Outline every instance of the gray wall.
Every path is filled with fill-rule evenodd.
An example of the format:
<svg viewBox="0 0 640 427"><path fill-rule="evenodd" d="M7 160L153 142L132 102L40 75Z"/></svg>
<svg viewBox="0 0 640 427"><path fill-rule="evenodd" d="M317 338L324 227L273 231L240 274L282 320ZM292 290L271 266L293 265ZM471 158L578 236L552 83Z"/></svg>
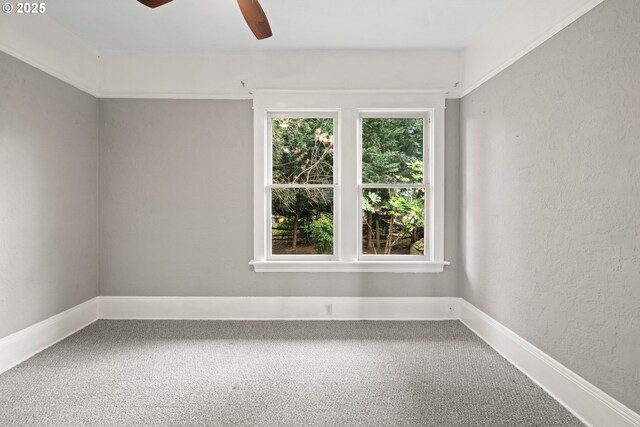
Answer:
<svg viewBox="0 0 640 427"><path fill-rule="evenodd" d="M0 51L0 338L38 322L96 296L98 283L97 228L97 189L98 179L97 100L90 96Z"/></svg>
<svg viewBox="0 0 640 427"><path fill-rule="evenodd" d="M295 273L283 274L250 272L248 263L253 255L252 215L253 149L252 105L249 101L171 100L120 100L102 99L100 106L100 294L108 295L251 296L457 296L458 192L459 129L459 101L447 103L447 204L446 256L454 265L442 274L309 274Z"/></svg>
<svg viewBox="0 0 640 427"><path fill-rule="evenodd" d="M608 0L463 99L461 117L462 138L461 157L461 240L462 250L461 296L589 381L640 413L640 204L640 3L636 0Z"/></svg>

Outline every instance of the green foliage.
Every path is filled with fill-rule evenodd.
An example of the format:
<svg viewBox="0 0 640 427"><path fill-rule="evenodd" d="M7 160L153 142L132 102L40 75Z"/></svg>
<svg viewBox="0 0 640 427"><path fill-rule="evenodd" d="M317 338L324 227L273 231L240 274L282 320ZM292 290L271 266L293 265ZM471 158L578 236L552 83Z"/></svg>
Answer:
<svg viewBox="0 0 640 427"><path fill-rule="evenodd" d="M364 211L377 214L377 217L388 223L400 226L405 230L410 232L417 227L424 227L424 197L421 190L417 189L376 189L367 193L362 202L362 206ZM381 192L384 196L377 194Z"/></svg>
<svg viewBox="0 0 640 427"><path fill-rule="evenodd" d="M416 161L411 161L407 163L407 170L409 174L410 178L399 176L397 178L399 182L410 183L423 183L423 160L414 160Z"/></svg>
<svg viewBox="0 0 640 427"><path fill-rule="evenodd" d="M273 182L277 184L333 184L334 138L334 124L331 118L278 118L272 120L272 170ZM423 118L364 118L362 124L362 174L364 183L401 183L414 184L423 182ZM424 189L369 189L362 202L366 218L365 225L369 227L368 244L372 244L374 234L379 249L382 234L385 253L389 253L405 239L409 237L413 243L424 229ZM272 189L272 215L286 217L286 222L276 227L279 231L288 228L297 236L297 230L304 230L306 239L313 241L315 253L333 253L333 188Z"/></svg>
<svg viewBox="0 0 640 427"><path fill-rule="evenodd" d="M363 211L368 213L368 217L364 223L369 231L369 237L374 233L374 224L381 222L385 225L386 236L384 244L384 253L388 254L404 240L416 235L424 230L425 223L424 210L424 191L420 189L372 189L364 195L362 202ZM376 254L381 248L370 243L369 246Z"/></svg>
<svg viewBox="0 0 640 427"><path fill-rule="evenodd" d="M379 195L374 192L369 192L363 199L362 204L363 210L364 210L368 212L372 212L372 213L376 211L376 205L380 204L381 198Z"/></svg>
<svg viewBox="0 0 640 427"><path fill-rule="evenodd" d="M402 226L404 232L412 232L415 227L424 227L424 197L420 194L418 194L418 190L403 190L391 194L389 200L384 206L387 215L392 218L394 224Z"/></svg>
<svg viewBox="0 0 640 427"><path fill-rule="evenodd" d="M332 118L277 118L272 120L272 170L273 182L277 184L329 184L333 183L334 124ZM304 188L302 189L273 189L272 194L272 215L286 217L290 221L292 230L302 229L313 220L328 212L333 212L333 190L322 188Z"/></svg>
<svg viewBox="0 0 640 427"><path fill-rule="evenodd" d="M333 182L334 125L332 118L278 118L272 120L272 144L273 182L277 184L329 184Z"/></svg>
<svg viewBox="0 0 640 427"><path fill-rule="evenodd" d="M320 216L308 226L308 233L310 234L313 244L315 252L319 254L329 254L333 253L333 216L330 214Z"/></svg>
<svg viewBox="0 0 640 427"><path fill-rule="evenodd" d="M404 179L414 179L412 175L413 171L410 165L417 161L422 161L423 153L423 118L365 118L362 122L362 169L363 183L387 183L408 182Z"/></svg>
<svg viewBox="0 0 640 427"><path fill-rule="evenodd" d="M362 122L362 174L364 183L377 183L381 184L396 183L419 184L423 183L423 136L424 124L422 118L365 118ZM362 201L362 207L365 214L364 224L367 230L367 250L380 251L389 254L407 239L415 240L424 231L424 189L393 189L375 188L367 190ZM384 236L383 247L381 248L381 232Z"/></svg>
<svg viewBox="0 0 640 427"><path fill-rule="evenodd" d="M314 218L324 213L333 211L333 190L322 188L277 188L272 190L272 214L289 218L297 215L302 220Z"/></svg>

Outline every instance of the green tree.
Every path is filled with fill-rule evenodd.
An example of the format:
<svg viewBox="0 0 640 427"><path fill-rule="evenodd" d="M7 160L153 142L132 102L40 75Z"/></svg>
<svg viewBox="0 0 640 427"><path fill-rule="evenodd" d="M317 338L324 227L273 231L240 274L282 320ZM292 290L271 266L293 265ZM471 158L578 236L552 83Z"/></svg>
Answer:
<svg viewBox="0 0 640 427"><path fill-rule="evenodd" d="M334 140L333 119L327 118L277 118L272 121L272 148L273 182L277 184L331 184L333 180L333 164Z"/></svg>
<svg viewBox="0 0 640 427"><path fill-rule="evenodd" d="M368 217L364 221L370 241L368 247L373 253L380 253L391 254L393 249L404 239L411 239L411 244L416 240L418 230L424 230L424 193L422 189L372 189L363 196L362 206ZM381 246L380 237L380 222L384 223L386 235L384 241L384 247ZM376 238L374 244L372 240L374 233Z"/></svg>
<svg viewBox="0 0 640 427"><path fill-rule="evenodd" d="M364 118L362 124L362 175L364 183L403 183L418 184L423 182L423 134L424 124L422 118ZM424 229L424 191L420 189L379 189L367 189L362 202L366 235L366 247L368 252L390 254L403 240L409 239L412 244ZM385 238L381 239L383 233Z"/></svg>
<svg viewBox="0 0 640 427"><path fill-rule="evenodd" d="M333 180L333 165L334 143L333 120L329 118L277 118L272 120L272 175L274 184L331 184ZM332 212L333 200L333 193L332 189L316 188L304 188L300 189L274 189L272 193L272 215L284 216L292 221L292 248L296 250L300 230L315 219L327 212Z"/></svg>
<svg viewBox="0 0 640 427"><path fill-rule="evenodd" d="M410 164L416 161L422 161L423 155L423 119L419 118L364 118L362 124L362 177L364 183L395 183L402 182L401 178L411 178L412 171Z"/></svg>

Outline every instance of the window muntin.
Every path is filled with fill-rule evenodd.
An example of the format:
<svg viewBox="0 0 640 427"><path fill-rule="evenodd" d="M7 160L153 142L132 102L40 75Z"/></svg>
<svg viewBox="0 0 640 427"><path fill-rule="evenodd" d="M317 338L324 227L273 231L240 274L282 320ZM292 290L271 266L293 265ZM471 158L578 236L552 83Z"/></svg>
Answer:
<svg viewBox="0 0 640 427"><path fill-rule="evenodd" d="M273 259L334 259L336 251L336 184L337 180L335 127L337 123L336 114L318 113L279 112L268 114L269 168L268 189L269 223L267 227L268 235L268 258Z"/></svg>
<svg viewBox="0 0 640 427"><path fill-rule="evenodd" d="M429 147L427 138L430 122L428 112L378 111L374 113L361 112L359 124L359 142L360 154L359 175L360 181L358 186L360 215L359 259L431 259L429 240L428 183Z"/></svg>

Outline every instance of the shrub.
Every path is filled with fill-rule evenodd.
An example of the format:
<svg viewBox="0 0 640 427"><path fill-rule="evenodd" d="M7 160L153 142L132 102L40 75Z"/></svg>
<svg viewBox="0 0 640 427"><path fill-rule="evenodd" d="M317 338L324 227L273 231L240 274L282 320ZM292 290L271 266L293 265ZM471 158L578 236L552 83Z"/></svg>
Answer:
<svg viewBox="0 0 640 427"><path fill-rule="evenodd" d="M311 238L315 252L319 254L329 254L333 252L333 219L332 215L322 215L311 223L308 227L308 231L311 237Z"/></svg>

